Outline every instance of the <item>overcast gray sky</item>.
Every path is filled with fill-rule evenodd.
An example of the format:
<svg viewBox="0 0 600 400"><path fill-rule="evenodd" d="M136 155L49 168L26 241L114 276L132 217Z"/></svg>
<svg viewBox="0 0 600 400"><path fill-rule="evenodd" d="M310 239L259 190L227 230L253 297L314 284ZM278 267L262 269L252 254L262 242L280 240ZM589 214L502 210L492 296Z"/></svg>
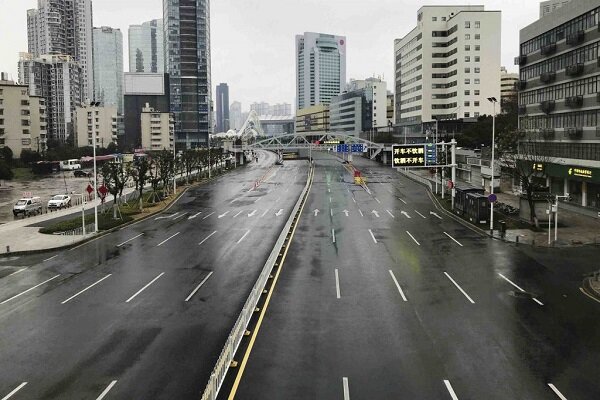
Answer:
<svg viewBox="0 0 600 400"><path fill-rule="evenodd" d="M296 34L310 30L347 36L347 77L359 79L371 76L384 76L389 90L393 85L393 42L407 33L416 25L416 11L422 6L428 4L484 4L487 10L502 10L502 62L510 70L517 71L512 61L518 50L518 30L537 19L540 2L532 0L496 0L470 1L439 0L427 3L410 0L212 0L211 7L212 80L213 90L219 82L228 82L230 89L230 101L241 101L245 110L253 101L282 102L294 103L295 93L294 50ZM37 0L0 0L0 71L9 72L16 81L18 52L27 51L26 10L37 6ZM162 0L93 0L94 26L103 25L120 28L124 36L124 70L128 70L127 26L162 17Z"/></svg>

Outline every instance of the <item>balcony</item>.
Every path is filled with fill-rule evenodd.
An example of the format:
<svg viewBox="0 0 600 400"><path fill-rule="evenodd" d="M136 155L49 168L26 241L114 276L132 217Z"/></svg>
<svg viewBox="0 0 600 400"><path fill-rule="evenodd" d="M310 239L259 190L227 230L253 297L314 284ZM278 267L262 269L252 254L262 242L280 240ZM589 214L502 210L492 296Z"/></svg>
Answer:
<svg viewBox="0 0 600 400"><path fill-rule="evenodd" d="M565 105L568 107L572 108L581 107L583 104L583 97L582 95L578 95L576 96L571 96L566 98L565 101Z"/></svg>
<svg viewBox="0 0 600 400"><path fill-rule="evenodd" d="M569 45L577 45L583 42L585 37L585 34L583 30L581 30L574 33L568 35L566 39L566 44Z"/></svg>
<svg viewBox="0 0 600 400"><path fill-rule="evenodd" d="M526 114L527 110L527 106L525 105L519 105L518 108L518 113L519 115L523 115Z"/></svg>
<svg viewBox="0 0 600 400"><path fill-rule="evenodd" d="M522 56L515 57L514 62L515 65L523 66L524 65L527 63L527 56L525 55L520 55Z"/></svg>
<svg viewBox="0 0 600 400"><path fill-rule="evenodd" d="M555 101L553 100L546 100L548 101L543 101L540 106L541 110L542 111L547 114L548 114L555 110Z"/></svg>
<svg viewBox="0 0 600 400"><path fill-rule="evenodd" d="M541 136L545 139L553 139L555 135L555 130L552 128L544 128L546 129L541 129L540 132Z"/></svg>
<svg viewBox="0 0 600 400"><path fill-rule="evenodd" d="M523 80L517 80L515 83L515 89L518 90L524 90L527 86L527 81Z"/></svg>
<svg viewBox="0 0 600 400"><path fill-rule="evenodd" d="M568 127L570 128L565 128L565 137L567 137L571 139L581 139L583 135L583 129L579 127Z"/></svg>
<svg viewBox="0 0 600 400"><path fill-rule="evenodd" d="M547 84L555 81L556 79L556 72L545 72L540 75L540 81L543 83Z"/></svg>
<svg viewBox="0 0 600 400"><path fill-rule="evenodd" d="M582 74L583 74L584 68L584 64L582 63L576 63L578 64L571 65L566 67L566 71L565 72L567 76L578 76Z"/></svg>
<svg viewBox="0 0 600 400"><path fill-rule="evenodd" d="M547 56L555 53L557 48L556 43L552 43L542 46L540 51L541 55Z"/></svg>

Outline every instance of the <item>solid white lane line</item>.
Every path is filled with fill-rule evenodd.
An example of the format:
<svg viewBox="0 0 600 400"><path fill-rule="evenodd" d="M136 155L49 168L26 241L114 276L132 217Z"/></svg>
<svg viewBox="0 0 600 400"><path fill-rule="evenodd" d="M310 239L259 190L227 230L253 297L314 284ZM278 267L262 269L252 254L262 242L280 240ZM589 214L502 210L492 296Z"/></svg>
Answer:
<svg viewBox="0 0 600 400"><path fill-rule="evenodd" d="M359 214L360 212L361 217L364 217L362 210L359 209Z"/></svg>
<svg viewBox="0 0 600 400"><path fill-rule="evenodd" d="M336 287L336 293L337 299L340 299L341 295L340 293L339 276L338 269L335 269L335 273Z"/></svg>
<svg viewBox="0 0 600 400"><path fill-rule="evenodd" d="M185 302L188 302L201 287L210 277L213 273L213 271L211 271L200 283L190 294L185 300Z"/></svg>
<svg viewBox="0 0 600 400"><path fill-rule="evenodd" d="M174 234L157 245L157 247L158 247L165 243L171 239L175 237L181 233L179 232L178 232Z"/></svg>
<svg viewBox="0 0 600 400"><path fill-rule="evenodd" d="M242 209L241 211L240 211L236 214L232 217L235 218L240 215L243 211Z"/></svg>
<svg viewBox="0 0 600 400"><path fill-rule="evenodd" d="M1 302L0 305L6 303L23 295L51 281L60 276L60 274L58 274L53 277L22 292L12 297Z"/></svg>
<svg viewBox="0 0 600 400"><path fill-rule="evenodd" d="M447 272L444 272L444 273L448 278L461 292L472 304L476 304L475 303L472 299L458 284Z"/></svg>
<svg viewBox="0 0 600 400"><path fill-rule="evenodd" d="M368 230L374 242L375 243L377 244L378 243L371 229Z"/></svg>
<svg viewBox="0 0 600 400"><path fill-rule="evenodd" d="M214 231L198 244L201 245L211 237L218 232L216 231Z"/></svg>
<svg viewBox="0 0 600 400"><path fill-rule="evenodd" d="M388 210L385 211L393 218L395 218L395 216Z"/></svg>
<svg viewBox="0 0 600 400"><path fill-rule="evenodd" d="M204 220L208 218L214 214L216 213L214 212L211 213L202 218L202 220Z"/></svg>
<svg viewBox="0 0 600 400"><path fill-rule="evenodd" d="M380 204L381 204L380 200L379 199L375 197L374 199Z"/></svg>
<svg viewBox="0 0 600 400"><path fill-rule="evenodd" d="M105 389L96 400L102 400L108 393L117 382L117 380L113 380Z"/></svg>
<svg viewBox="0 0 600 400"><path fill-rule="evenodd" d="M507 282L519 290L519 291L524 292L526 291L520 287L505 276L501 273L499 273L499 276L505 280Z"/></svg>
<svg viewBox="0 0 600 400"><path fill-rule="evenodd" d="M426 217L422 214L416 210L415 211L416 213L424 219L426 219Z"/></svg>
<svg viewBox="0 0 600 400"><path fill-rule="evenodd" d="M68 302L74 298L90 289L96 285L100 283L112 275L113 274L109 274L107 275L96 282L87 287L74 295L60 303L63 304L64 304Z"/></svg>
<svg viewBox="0 0 600 400"><path fill-rule="evenodd" d="M389 270L389 272L403 300L403 301L407 302L407 299L403 291L394 274L392 270Z"/></svg>
<svg viewBox="0 0 600 400"><path fill-rule="evenodd" d="M126 303L130 302L132 300L148 287L152 284L162 276L164 275L164 272L161 273L151 281L143 287L141 289L128 299L127 298Z"/></svg>
<svg viewBox="0 0 600 400"><path fill-rule="evenodd" d="M250 230L245 231L247 232L235 243L237 244L241 243L250 232Z"/></svg>
<svg viewBox="0 0 600 400"><path fill-rule="evenodd" d="M419 247L420 245L420 244L409 231L406 231L406 232Z"/></svg>
<svg viewBox="0 0 600 400"><path fill-rule="evenodd" d="M544 304L536 298L532 298L534 302L536 302L538 305L543 306Z"/></svg>
<svg viewBox="0 0 600 400"><path fill-rule="evenodd" d="M138 235L121 243L117 245L117 247L121 247L121 246L138 238L144 234L142 233Z"/></svg>
<svg viewBox="0 0 600 400"><path fill-rule="evenodd" d="M335 243L336 242L335 231L332 227L331 233L332 231L332 243Z"/></svg>
<svg viewBox="0 0 600 400"><path fill-rule="evenodd" d="M262 215L261 213L261 217L264 217L270 210L271 209L267 209L267 211L266 209Z"/></svg>
<svg viewBox="0 0 600 400"><path fill-rule="evenodd" d="M20 390L26 385L29 383L27 382L23 382L0 400L7 400L10 398Z"/></svg>
<svg viewBox="0 0 600 400"><path fill-rule="evenodd" d="M450 235L446 232L443 232L444 234L460 246L463 247L463 245Z"/></svg>
<svg viewBox="0 0 600 400"><path fill-rule="evenodd" d="M344 400L350 400L349 387L348 377L343 377L343 384Z"/></svg>
<svg viewBox="0 0 600 400"><path fill-rule="evenodd" d="M567 400L567 399L556 387L556 386L551 383L548 383L548 385L555 394L562 400Z"/></svg>
<svg viewBox="0 0 600 400"><path fill-rule="evenodd" d="M57 255L59 254L55 255L49 258L43 260L43 262L49 261L59 256Z"/></svg>
<svg viewBox="0 0 600 400"><path fill-rule="evenodd" d="M398 198L399 200L405 204L407 204L407 203L404 199L400 198Z"/></svg>
<svg viewBox="0 0 600 400"><path fill-rule="evenodd" d="M25 270L26 270L26 268L22 268L12 273L7 276L8 277L15 275Z"/></svg>
<svg viewBox="0 0 600 400"><path fill-rule="evenodd" d="M444 380L444 383L449 393L453 400L459 400L450 383L449 380Z"/></svg>

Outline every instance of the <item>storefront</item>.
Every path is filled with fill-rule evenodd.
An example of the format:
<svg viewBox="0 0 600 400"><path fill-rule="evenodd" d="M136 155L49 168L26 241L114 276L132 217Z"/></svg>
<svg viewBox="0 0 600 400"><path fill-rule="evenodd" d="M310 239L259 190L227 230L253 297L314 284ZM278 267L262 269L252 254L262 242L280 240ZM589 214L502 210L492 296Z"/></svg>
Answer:
<svg viewBox="0 0 600 400"><path fill-rule="evenodd" d="M550 185L552 193L559 194L569 193L573 203L586 207L600 209L600 168L593 168L577 166L548 163L543 166Z"/></svg>

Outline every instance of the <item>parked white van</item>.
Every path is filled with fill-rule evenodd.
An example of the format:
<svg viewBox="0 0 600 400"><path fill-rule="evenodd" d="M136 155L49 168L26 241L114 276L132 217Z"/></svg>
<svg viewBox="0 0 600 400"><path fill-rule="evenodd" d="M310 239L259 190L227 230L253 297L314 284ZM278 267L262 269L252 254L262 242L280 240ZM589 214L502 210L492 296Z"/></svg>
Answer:
<svg viewBox="0 0 600 400"><path fill-rule="evenodd" d="M13 207L13 214L16 218L19 214L23 214L26 216L34 214L42 213L42 205L40 197L31 197L19 199Z"/></svg>
<svg viewBox="0 0 600 400"><path fill-rule="evenodd" d="M82 167L78 159L69 159L71 160L62 161L60 162L60 166L61 170L63 170L72 171L81 169Z"/></svg>

